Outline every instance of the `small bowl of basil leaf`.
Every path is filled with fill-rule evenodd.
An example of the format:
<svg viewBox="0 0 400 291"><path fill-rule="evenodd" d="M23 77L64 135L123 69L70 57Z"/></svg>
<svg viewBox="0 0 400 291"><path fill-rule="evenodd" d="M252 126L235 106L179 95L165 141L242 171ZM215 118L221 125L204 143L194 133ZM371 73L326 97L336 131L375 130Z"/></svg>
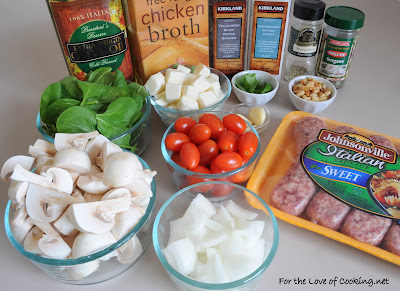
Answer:
<svg viewBox="0 0 400 291"><path fill-rule="evenodd" d="M103 67L90 72L86 81L78 80L75 76L70 76L48 86L44 91L41 97L40 108L36 122L37 127L43 138L50 142L54 142L54 136L56 132L69 133L80 133L97 131L122 148L133 152L138 155L142 154L150 142L150 120L151 104L147 90L136 82L127 82L122 72L118 70L111 72L111 68Z"/></svg>
<svg viewBox="0 0 400 291"><path fill-rule="evenodd" d="M239 100L243 103L248 103L252 104L263 105L270 101L275 95L279 86L278 80L272 75L264 71L256 70L248 70L237 73L233 76L231 81L232 85L233 91Z"/></svg>

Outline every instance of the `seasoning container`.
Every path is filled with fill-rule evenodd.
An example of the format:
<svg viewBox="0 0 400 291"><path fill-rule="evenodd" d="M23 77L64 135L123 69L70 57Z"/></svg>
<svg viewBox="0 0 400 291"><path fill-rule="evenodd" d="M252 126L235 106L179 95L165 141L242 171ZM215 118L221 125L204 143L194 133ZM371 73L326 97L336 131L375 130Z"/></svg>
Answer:
<svg viewBox="0 0 400 291"><path fill-rule="evenodd" d="M230 77L239 72L244 70L245 54L246 21L247 5L247 1L210 0L210 16L212 25L210 25L210 66L217 70L218 70Z"/></svg>
<svg viewBox="0 0 400 291"><path fill-rule="evenodd" d="M294 78L301 75L313 75L315 71L318 47L319 42L323 25L323 17L326 4L322 1L318 0L297 0L294 2L293 17L290 32L288 48L288 53L286 56L284 75L286 81L289 81Z"/></svg>
<svg viewBox="0 0 400 291"><path fill-rule="evenodd" d="M100 67L111 67L113 72L117 69L122 71L126 79L133 80L134 74L129 47L127 41L127 35L121 0L47 0L48 6L66 62L71 75L75 76L81 80L85 80L87 73Z"/></svg>
<svg viewBox="0 0 400 291"><path fill-rule="evenodd" d="M336 88L342 88L348 75L349 70L361 27L363 27L365 16L363 12L355 8L343 6L334 6L327 9L325 17L325 21L326 25L323 32L319 51L316 69L316 74L332 82Z"/></svg>
<svg viewBox="0 0 400 291"><path fill-rule="evenodd" d="M279 1L273 0L267 1L251 0L249 7L249 11L248 34L251 38L248 42L248 52L246 69L255 70L260 70L265 71L273 75L279 80L282 72L283 59L284 53L284 45L286 42L286 36L287 32L291 0L283 0Z"/></svg>

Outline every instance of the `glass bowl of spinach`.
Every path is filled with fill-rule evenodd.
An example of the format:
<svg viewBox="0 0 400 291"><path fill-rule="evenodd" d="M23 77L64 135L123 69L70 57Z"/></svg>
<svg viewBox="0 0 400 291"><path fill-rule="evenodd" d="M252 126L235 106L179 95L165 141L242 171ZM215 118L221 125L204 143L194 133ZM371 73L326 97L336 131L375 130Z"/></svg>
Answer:
<svg viewBox="0 0 400 291"><path fill-rule="evenodd" d="M47 141L54 142L54 136L56 132L69 133L77 133L90 132L96 130L116 144L123 148L139 155L143 153L150 141L150 120L151 104L147 90L137 83L126 81L122 71L116 70L114 74L110 68L98 68L90 73L86 81L78 80L75 76L70 76L48 86L44 91L41 97L40 109L36 122L38 130Z"/></svg>

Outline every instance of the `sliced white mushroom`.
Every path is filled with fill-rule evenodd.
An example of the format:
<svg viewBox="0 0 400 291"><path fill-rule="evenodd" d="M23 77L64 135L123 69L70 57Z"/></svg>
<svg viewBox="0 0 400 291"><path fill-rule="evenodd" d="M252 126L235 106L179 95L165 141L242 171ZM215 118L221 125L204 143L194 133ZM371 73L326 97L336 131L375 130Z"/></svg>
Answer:
<svg viewBox="0 0 400 291"><path fill-rule="evenodd" d="M83 233L82 231L76 238L73 245L72 250L72 258L76 258L88 255L94 253L103 249L117 242L117 241L111 232L106 232L102 234Z"/></svg>
<svg viewBox="0 0 400 291"><path fill-rule="evenodd" d="M121 263L128 264L134 262L142 253L142 246L139 240L136 235L135 236L118 249L118 255L117 260Z"/></svg>
<svg viewBox="0 0 400 291"><path fill-rule="evenodd" d="M141 170L137 172L136 178L139 179L153 179L153 178L157 173L156 171L152 171L148 169L143 169L145 170Z"/></svg>
<svg viewBox="0 0 400 291"><path fill-rule="evenodd" d="M98 136L100 134L96 131L92 131L94 132L84 133L69 134L65 133L56 133L54 140L54 144L57 151L59 151L65 148L75 147L83 151L84 151L89 140Z"/></svg>
<svg viewBox="0 0 400 291"><path fill-rule="evenodd" d="M39 240L42 238L43 234L44 234L42 230L36 226L34 226L28 233L25 238L23 245L25 250L28 252L35 253L33 254L43 255L43 252L39 249L38 244Z"/></svg>
<svg viewBox="0 0 400 291"><path fill-rule="evenodd" d="M82 203L78 204L73 204L68 210L68 216L70 220L79 231L83 232L87 232L97 234L101 234L107 232L111 230L115 224L115 214L125 211L129 209L131 203L129 199L123 198L119 198L115 199L95 202Z"/></svg>
<svg viewBox="0 0 400 291"><path fill-rule="evenodd" d="M148 205L150 201L150 199L151 198L147 197L136 196L131 199L133 205L135 205L142 208L142 209L146 211Z"/></svg>
<svg viewBox="0 0 400 291"><path fill-rule="evenodd" d="M71 279L74 280L79 280L84 278L90 275L98 269L100 264L100 260L95 260L87 263L76 265L71 266L69 269L69 274Z"/></svg>
<svg viewBox="0 0 400 291"><path fill-rule="evenodd" d="M33 224L27 221L28 215L25 206L20 206L22 207L17 208L11 221L10 225L13 235L18 242L21 243L23 242L26 236L33 226Z"/></svg>
<svg viewBox="0 0 400 291"><path fill-rule="evenodd" d="M137 157L133 154L128 152L119 152L107 157L106 163L104 165L104 184L111 187L122 187L129 184L133 182L136 177L138 171L138 165L140 162Z"/></svg>
<svg viewBox="0 0 400 291"><path fill-rule="evenodd" d="M36 149L43 152L48 155L53 156L55 155L57 151L56 150L54 144L45 140L41 139L37 139L33 146Z"/></svg>
<svg viewBox="0 0 400 291"><path fill-rule="evenodd" d="M73 236L79 232L75 227L70 221L67 214L68 208L72 206L68 206L61 216L56 219L53 224L56 229L57 230L62 234L68 236Z"/></svg>
<svg viewBox="0 0 400 291"><path fill-rule="evenodd" d="M72 177L68 170L56 167L50 167L46 172L42 174L44 176L50 180L55 184L58 191L66 193L71 194L74 188L74 182Z"/></svg>
<svg viewBox="0 0 400 291"><path fill-rule="evenodd" d="M122 149L117 145L111 142L104 142L102 146L102 156L103 162L102 160L103 165L105 165L107 161L108 158L113 154L122 152Z"/></svg>
<svg viewBox="0 0 400 291"><path fill-rule="evenodd" d="M50 157L51 155L40 149L33 147L35 146L30 145L28 150L29 156L30 154L33 158L37 159L39 156L46 155Z"/></svg>
<svg viewBox="0 0 400 291"><path fill-rule="evenodd" d="M72 250L73 244L76 238L79 234L80 233L79 231L74 234L75 235L67 236L63 237L64 240L68 245ZM70 258L72 258L72 252L69 257Z"/></svg>
<svg viewBox="0 0 400 291"><path fill-rule="evenodd" d="M57 188L56 184L53 183L50 178L39 175L31 172L22 167L19 163L15 167L13 172L10 178L15 181L28 182L32 184L40 185L47 188L56 190Z"/></svg>
<svg viewBox="0 0 400 291"><path fill-rule="evenodd" d="M77 180L81 174L71 170L68 170L68 171L70 174L73 181L74 187L76 187Z"/></svg>
<svg viewBox="0 0 400 291"><path fill-rule="evenodd" d="M80 150L76 148L71 147L69 148L65 148L57 152L55 156L54 162L54 166L62 168L67 170L71 170L81 174L90 172L91 168L91 162L89 156L85 152Z"/></svg>
<svg viewBox="0 0 400 291"><path fill-rule="evenodd" d="M53 166L54 161L54 157L53 157L46 155L40 155L36 160L36 167L35 172L39 174L43 171L43 168L47 168L47 169Z"/></svg>
<svg viewBox="0 0 400 291"><path fill-rule="evenodd" d="M65 210L66 206L72 203L79 203L83 201L78 198L73 197L67 194L31 183L28 187L28 190L26 196L26 208L29 216L34 220L42 222L51 222L56 220L62 213Z"/></svg>
<svg viewBox="0 0 400 291"><path fill-rule="evenodd" d="M150 185L146 183L147 182L143 179L134 179L134 182L125 186L125 188L129 189L132 194L132 196L137 196L144 197L149 198L147 197L152 197L153 195Z"/></svg>
<svg viewBox="0 0 400 291"><path fill-rule="evenodd" d="M21 205L25 204L25 199L29 183L27 182L15 181L11 181L8 191L8 196L11 202L18 205L17 207L20 207Z"/></svg>
<svg viewBox="0 0 400 291"><path fill-rule="evenodd" d="M100 155L96 157L95 164L100 168L103 170L104 170L103 159L101 152Z"/></svg>
<svg viewBox="0 0 400 291"><path fill-rule="evenodd" d="M87 153L93 164L95 163L97 157L98 157L102 150L103 143L108 142L110 141L105 137L102 135L100 135L90 140L87 145L85 151Z"/></svg>
<svg viewBox="0 0 400 291"><path fill-rule="evenodd" d="M49 258L60 259L64 259L68 257L71 253L71 249L68 245L57 232L49 223L45 222L41 222L30 219L27 220L34 224L43 231L44 235L42 237L38 242L38 248L42 251L44 255L48 256Z"/></svg>
<svg viewBox="0 0 400 291"><path fill-rule="evenodd" d="M91 168L90 174L93 175L100 173L102 173L102 169L99 167L93 164L92 163Z"/></svg>
<svg viewBox="0 0 400 291"><path fill-rule="evenodd" d="M103 194L109 190L110 188L107 186L103 185L102 173L98 173L95 175L81 175L78 179L77 182L77 186L84 191L93 194ZM96 176L97 175L101 176L100 177Z"/></svg>
<svg viewBox="0 0 400 291"><path fill-rule="evenodd" d="M96 194L92 194L87 192L85 192L83 196L86 203L87 202L94 202L101 201L103 196L103 195Z"/></svg>
<svg viewBox="0 0 400 291"><path fill-rule="evenodd" d="M117 240L121 239L124 235L125 235L137 224L140 219L145 213L145 211L139 207L132 206L126 211L119 213L115 216L115 224L111 231Z"/></svg>
<svg viewBox="0 0 400 291"><path fill-rule="evenodd" d="M17 164L18 164L23 168L27 170L31 169L35 159L32 157L20 155L18 155L10 158L5 162L1 170L1 171L0 175L2 180L6 181L10 181L10 176L13 172Z"/></svg>
<svg viewBox="0 0 400 291"><path fill-rule="evenodd" d="M109 191L103 195L101 200L106 200L120 198L130 198L131 196L131 192L126 188L117 188Z"/></svg>

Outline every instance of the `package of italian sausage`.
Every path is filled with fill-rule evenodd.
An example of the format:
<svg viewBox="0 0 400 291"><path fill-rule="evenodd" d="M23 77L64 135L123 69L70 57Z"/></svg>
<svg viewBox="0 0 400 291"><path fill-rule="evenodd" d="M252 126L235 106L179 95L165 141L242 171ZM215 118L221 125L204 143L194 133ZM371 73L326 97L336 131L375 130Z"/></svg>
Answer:
<svg viewBox="0 0 400 291"><path fill-rule="evenodd" d="M400 139L394 138L365 129L303 112L296 111L286 115L259 161L248 183L247 187L257 193L271 206L276 216L280 219L355 247L400 266L400 156Z"/></svg>

